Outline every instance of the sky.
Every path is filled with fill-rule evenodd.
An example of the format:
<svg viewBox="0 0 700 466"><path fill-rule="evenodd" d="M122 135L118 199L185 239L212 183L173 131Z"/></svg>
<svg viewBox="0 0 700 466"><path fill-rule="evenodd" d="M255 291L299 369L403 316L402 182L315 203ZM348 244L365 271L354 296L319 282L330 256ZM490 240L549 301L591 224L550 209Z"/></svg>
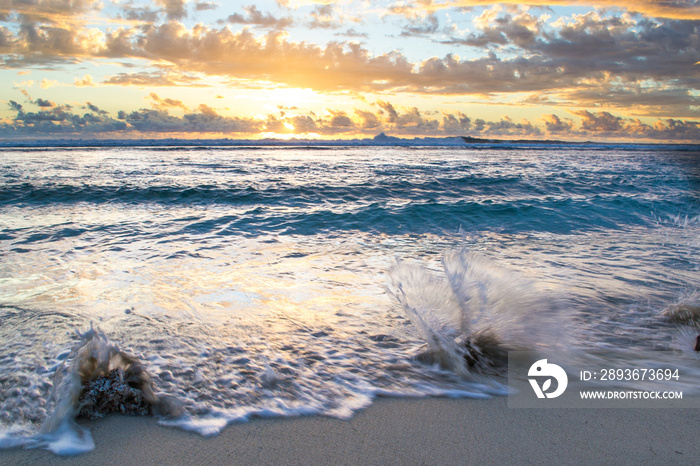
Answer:
<svg viewBox="0 0 700 466"><path fill-rule="evenodd" d="M700 0L626 0L533 0L529 2L474 0L364 1L262 0L237 2L217 0L0 0L0 139L67 138L229 138L234 139L289 138L339 139L370 138L382 133L403 138L467 136L482 138L625 142L700 143Z"/></svg>

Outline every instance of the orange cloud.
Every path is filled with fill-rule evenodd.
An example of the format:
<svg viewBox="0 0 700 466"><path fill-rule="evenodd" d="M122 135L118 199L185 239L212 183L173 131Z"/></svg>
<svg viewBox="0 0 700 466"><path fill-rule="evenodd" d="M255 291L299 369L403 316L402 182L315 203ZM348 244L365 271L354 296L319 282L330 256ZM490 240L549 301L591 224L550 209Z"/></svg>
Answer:
<svg viewBox="0 0 700 466"><path fill-rule="evenodd" d="M153 107L157 109L161 110L169 108L179 108L186 111L189 109L181 100L179 100L168 98L163 99L155 93L153 91L146 97L153 100Z"/></svg>
<svg viewBox="0 0 700 466"><path fill-rule="evenodd" d="M60 24L71 20L71 18L82 15L89 11L101 9L103 3L99 0L45 0L23 1L13 1L5 0L0 3L0 17L8 16L11 14L21 14L25 22L42 22Z"/></svg>
<svg viewBox="0 0 700 466"><path fill-rule="evenodd" d="M93 78L90 74L86 74L81 78L75 78L74 81L74 85L78 87L89 87L94 86Z"/></svg>

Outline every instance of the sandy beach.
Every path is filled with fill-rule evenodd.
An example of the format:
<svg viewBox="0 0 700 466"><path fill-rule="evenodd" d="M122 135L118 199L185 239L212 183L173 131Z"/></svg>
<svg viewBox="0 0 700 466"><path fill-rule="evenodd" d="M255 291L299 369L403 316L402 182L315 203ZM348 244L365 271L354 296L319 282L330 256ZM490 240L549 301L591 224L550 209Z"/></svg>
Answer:
<svg viewBox="0 0 700 466"><path fill-rule="evenodd" d="M529 410L508 408L506 398L479 400L429 398L425 399L381 399L349 420L341 420L320 416L280 419L254 419L249 422L229 425L219 436L205 437L184 431L158 426L155 418L114 416L84 424L91 429L96 445L92 452L76 457L59 457L42 450L0 450L0 464L343 464L601 464L696 464L700 451L699 433L700 410L650 409L593 409Z"/></svg>

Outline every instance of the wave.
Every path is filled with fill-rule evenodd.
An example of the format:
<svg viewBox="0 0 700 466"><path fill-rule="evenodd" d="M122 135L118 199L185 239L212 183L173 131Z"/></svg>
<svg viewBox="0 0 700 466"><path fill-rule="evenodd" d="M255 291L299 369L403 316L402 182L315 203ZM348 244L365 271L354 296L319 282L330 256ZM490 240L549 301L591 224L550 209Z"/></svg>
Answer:
<svg viewBox="0 0 700 466"><path fill-rule="evenodd" d="M477 374L503 374L507 360L507 351L533 351L570 348L569 316L563 314L564 300L552 293L546 294L533 282L513 272L499 267L492 261L465 250L447 253L442 260L442 271L432 271L424 266L398 261L389 272L388 292L396 299L427 346L427 351L417 356L422 360L436 363L466 378Z"/></svg>
<svg viewBox="0 0 700 466"><path fill-rule="evenodd" d="M158 392L143 364L135 357L121 350L101 332L92 328L83 334L79 333L80 340L55 373L53 388L49 397L50 412L36 433L25 430L12 430L0 434L0 448L22 447L27 448L43 448L60 455L76 455L94 449L94 442L88 429L76 423L76 418L96 419L112 412L127 414L156 414L165 418L174 418L182 416L184 412L175 398Z"/></svg>
<svg viewBox="0 0 700 466"><path fill-rule="evenodd" d="M672 304L663 310L661 314L663 317L674 323L687 324L700 324L700 292L697 291L689 295L683 297L677 302Z"/></svg>
<svg viewBox="0 0 700 466"><path fill-rule="evenodd" d="M385 233L427 232L439 234L474 228L496 229L504 233L531 231L567 234L642 225L650 223L648 203L624 196L600 196L590 199L576 199L547 196L540 198L493 198L488 192L492 187L485 188L481 194L468 195L446 190L441 192L437 185L426 188L427 192L419 192L419 187L389 189L384 187L280 186L265 188L204 185L190 187L168 186L46 186L17 185L0 188L0 205L25 208L54 206L69 208L95 205L121 209L162 208L174 209L186 208L185 219L189 218L192 210L211 210L198 222L188 223L187 232L254 235L263 232L280 232L294 234L315 234L321 231L340 230L375 231ZM83 228L78 230L54 231L50 236L55 239L78 235L90 229ZM49 233L44 228L36 238L28 237L27 242L43 241ZM12 239L14 233L4 228L0 233Z"/></svg>

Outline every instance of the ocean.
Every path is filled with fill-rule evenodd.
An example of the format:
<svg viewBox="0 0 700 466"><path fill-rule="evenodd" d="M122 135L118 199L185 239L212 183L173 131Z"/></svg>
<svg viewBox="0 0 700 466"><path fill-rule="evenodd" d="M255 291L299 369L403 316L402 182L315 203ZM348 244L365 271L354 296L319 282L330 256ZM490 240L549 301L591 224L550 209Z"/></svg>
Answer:
<svg viewBox="0 0 700 466"><path fill-rule="evenodd" d="M693 349L700 313L700 147L682 146L504 143L454 146L210 146L0 147L0 447L43 447L66 455L94 448L89 432L74 421L79 409L80 379L90 361L92 372L138 367L161 411L161 423L212 436L231 423L258 417L325 415L346 419L381 396L487 398L508 393L503 372L469 364L464 343L488 334L487 349L540 351L641 350L678 351L680 364L697 369L699 360Z"/></svg>

